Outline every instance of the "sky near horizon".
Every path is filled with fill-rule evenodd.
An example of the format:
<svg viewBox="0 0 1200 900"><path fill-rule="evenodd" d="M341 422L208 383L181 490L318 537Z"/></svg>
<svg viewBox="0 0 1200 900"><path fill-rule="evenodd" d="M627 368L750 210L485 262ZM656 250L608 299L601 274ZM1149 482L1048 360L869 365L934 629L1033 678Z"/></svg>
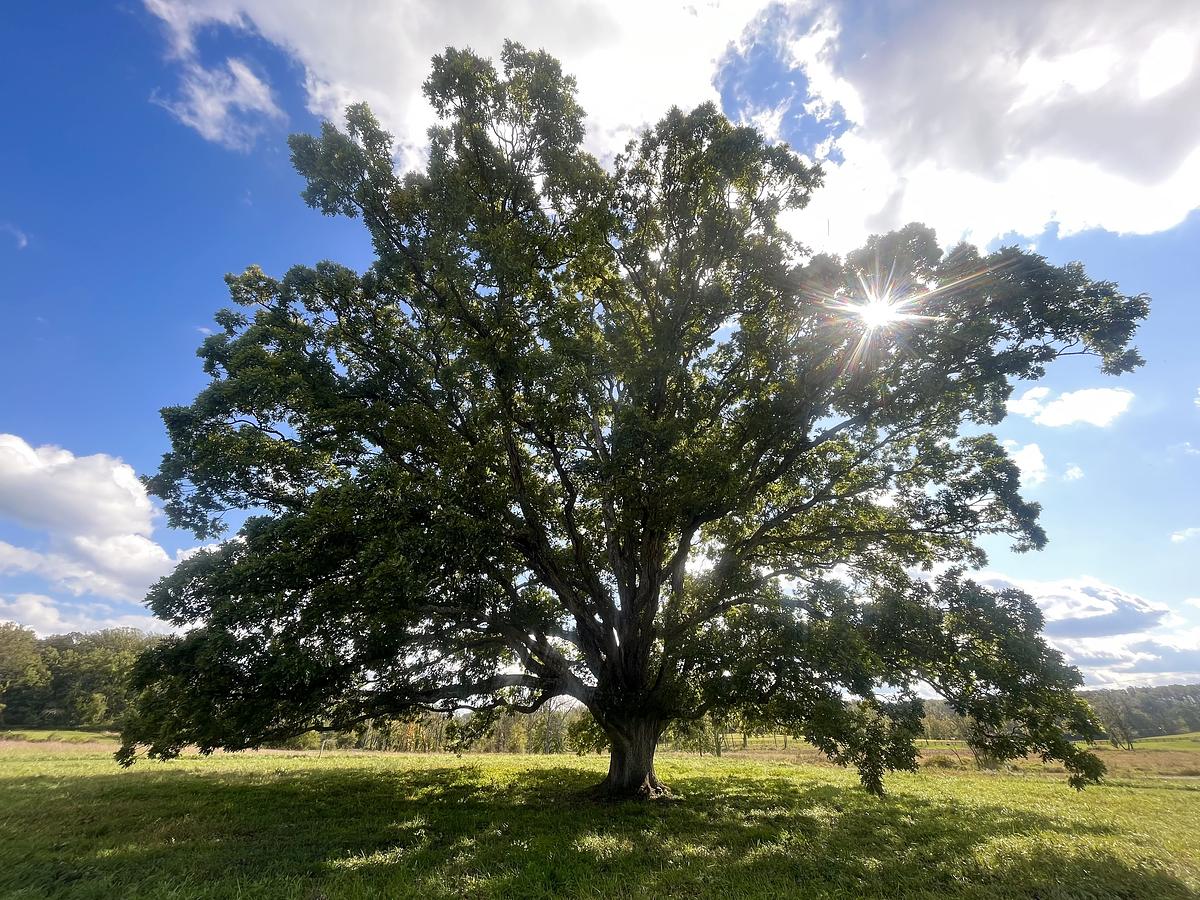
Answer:
<svg viewBox="0 0 1200 900"><path fill-rule="evenodd" d="M398 139L397 166L420 166L433 114L419 94L432 55L453 44L495 56L505 37L552 52L576 78L589 122L587 146L604 161L669 107L709 101L824 166L826 185L786 226L813 249L845 253L870 234L920 220L934 227L944 247L965 239L990 249L1005 243L1034 249L1056 264L1079 259L1091 276L1152 297L1152 313L1135 340L1148 363L1134 374L1111 379L1086 360L1060 360L1040 383L1019 386L998 433L1022 469L1025 495L1042 504L1049 545L1040 553L1014 554L994 540L983 580L1032 592L1046 613L1048 636L1095 686L1200 681L1200 4L1192 0L818 3L480 0L335 4L313 0L124 0L54 9L44 4L8 3L0 14L0 173L0 615L46 634L121 624L163 630L139 602L147 588L198 542L169 528L136 476L153 472L167 443L158 408L190 402L205 381L194 351L227 298L221 276L255 263L277 276L292 264L331 259L362 270L372 258L361 223L323 217L303 204L284 140L289 132L312 131L351 101L366 100Z"/></svg>

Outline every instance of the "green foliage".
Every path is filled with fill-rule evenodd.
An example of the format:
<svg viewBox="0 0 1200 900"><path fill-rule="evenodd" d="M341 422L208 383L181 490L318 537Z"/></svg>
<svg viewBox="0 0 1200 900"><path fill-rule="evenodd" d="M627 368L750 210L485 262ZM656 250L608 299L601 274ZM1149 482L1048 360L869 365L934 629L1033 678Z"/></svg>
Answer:
<svg viewBox="0 0 1200 900"><path fill-rule="evenodd" d="M21 643L26 675L12 681L0 691L5 724L17 726L103 726L118 723L124 715L134 692L129 680L135 662L143 651L156 645L160 639L131 628L117 628L88 633L74 633L38 639L25 628ZM13 632L14 626L0 625L0 634ZM5 659L14 659L10 651L0 651Z"/></svg>
<svg viewBox="0 0 1200 900"><path fill-rule="evenodd" d="M850 773L824 768L666 756L656 763L684 800L654 805L584 802L579 795L602 774L605 762L594 757L430 757L230 755L184 759L116 774L106 756L0 755L0 896L52 900L115 897L131 900L403 898L790 898L921 900L1099 900L1193 900L1200 891L1200 797L1194 780L1141 779L1100 786L1079 795L1052 779L930 769L926 774L894 776L884 799L865 796Z"/></svg>
<svg viewBox="0 0 1200 900"><path fill-rule="evenodd" d="M263 745L270 748L277 749L300 750L309 751L322 749L322 735L313 729L291 737L283 741L273 742Z"/></svg>
<svg viewBox="0 0 1200 900"><path fill-rule="evenodd" d="M234 304L199 351L211 381L192 404L163 411L172 446L150 483L174 525L219 535L226 510L256 512L234 539L187 559L148 596L155 613L192 631L151 650L138 665L139 713L127 723L121 759L174 756L183 747L243 749L313 728L343 729L417 710L533 711L565 693L586 706L609 741L621 789L654 788L653 749L668 726L736 716L803 736L880 791L885 771L913 768L922 710L913 686L931 683L970 724L973 745L1000 760L1032 752L1063 762L1076 786L1099 777L1102 766L1066 738L1099 734L1087 707L1072 696L1079 677L1040 637L1041 618L1028 596L987 591L964 573L984 561L980 538L1007 534L1021 550L1044 545L1037 505L1021 498L1019 471L987 427L1000 422L1015 382L1037 378L1060 356L1090 356L1115 375L1141 363L1129 343L1148 301L1014 247L984 255L966 245L943 254L931 230L914 223L840 259L811 253L779 227L779 215L804 207L822 172L709 106L670 111L605 169L580 147L585 127L572 82L551 57L507 43L499 68L465 50L436 56L425 91L439 114L425 171L396 175L388 136L364 105L349 107L345 128L291 138L292 157L314 208L364 219L378 258L364 274L327 261L291 269L279 280L254 267L227 280ZM893 321L875 327L860 313L867 304L891 306ZM949 563L951 572L931 582L921 571Z"/></svg>
<svg viewBox="0 0 1200 900"><path fill-rule="evenodd" d="M7 694L11 688L33 687L44 681L48 674L41 656L36 635L31 629L9 622L0 622L0 722L4 721Z"/></svg>
<svg viewBox="0 0 1200 900"><path fill-rule="evenodd" d="M567 727L567 746L570 751L578 755L608 751L610 747L609 739L590 712L582 710L569 719Z"/></svg>

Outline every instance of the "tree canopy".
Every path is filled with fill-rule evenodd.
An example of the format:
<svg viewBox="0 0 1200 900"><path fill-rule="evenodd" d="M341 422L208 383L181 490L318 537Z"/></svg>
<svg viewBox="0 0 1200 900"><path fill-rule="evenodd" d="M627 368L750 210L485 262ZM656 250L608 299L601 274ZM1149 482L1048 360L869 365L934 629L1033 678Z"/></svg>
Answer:
<svg viewBox="0 0 1200 900"><path fill-rule="evenodd" d="M48 675L39 651L37 636L32 630L12 622L0 622L0 718L2 718L6 705L6 693L14 687L41 682Z"/></svg>
<svg viewBox="0 0 1200 900"><path fill-rule="evenodd" d="M396 173L391 139L363 104L348 108L345 125L289 141L307 202L324 213L363 218L378 258L366 273L325 261L272 277L255 267L227 279L233 302L199 352L211 382L190 405L163 410L172 448L149 483L175 525L216 537L231 510L253 513L233 538L187 559L148 595L155 613L189 630L143 656L135 678L142 694L120 756L173 756L184 744L238 749L325 723L337 725L415 708L531 710L562 694L586 705L611 743L610 792L657 794L653 749L667 724L733 710L802 735L879 791L886 770L913 767L924 684L973 721L972 740L1002 759L1031 752L1062 761L1076 786L1100 776L1099 760L1070 741L1098 733L1090 709L1071 692L1081 678L1042 638L1039 607L1020 591L989 591L966 575L984 561L980 538L1007 534L1022 551L1045 544L1036 505L1021 498L1019 471L993 434L1015 381L1039 378L1061 356L1092 356L1111 375L1141 363L1129 343L1148 301L1011 246L986 255L965 244L944 254L931 230L914 223L840 259L803 248L778 222L821 186L821 169L708 106L670 111L606 167L582 149L585 126L573 83L552 57L507 43L498 67L466 50L436 56L424 91L439 116L423 172Z"/></svg>

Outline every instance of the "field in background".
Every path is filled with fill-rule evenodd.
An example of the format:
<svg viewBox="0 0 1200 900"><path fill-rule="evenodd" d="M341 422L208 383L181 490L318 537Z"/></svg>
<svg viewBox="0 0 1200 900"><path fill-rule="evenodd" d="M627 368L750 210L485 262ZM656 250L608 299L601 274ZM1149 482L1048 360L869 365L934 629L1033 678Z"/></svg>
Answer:
<svg viewBox="0 0 1200 900"><path fill-rule="evenodd" d="M118 746L118 734L110 731L17 729L13 730L0 730L0 758L6 755L17 754L75 751L112 754Z"/></svg>
<svg viewBox="0 0 1200 900"><path fill-rule="evenodd" d="M1057 776L1031 770L995 773L927 766L920 774L892 776L883 800L862 793L851 771L768 758L777 748L755 748L721 757L665 754L658 770L681 799L647 804L601 804L583 798L605 769L604 757L337 753L262 752L140 763L128 772L116 769L106 745L10 741L0 747L0 898L305 898L309 900L378 897L732 897L1169 898L1200 898L1200 778L1116 775L1104 785L1077 794ZM1188 736L1177 736L1166 749L1138 749L1126 755L1155 759L1164 754L1189 753L1200 762L1200 741L1189 751L1176 749Z"/></svg>
<svg viewBox="0 0 1200 900"><path fill-rule="evenodd" d="M1107 742L1096 744L1092 748L1106 764L1110 777L1152 776L1194 778L1200 776L1200 731L1182 734L1139 739L1132 750L1117 749ZM100 730L19 730L0 730L0 754L27 754L31 752L81 750L101 754L115 751L118 739L116 732ZM782 736L751 736L743 743L740 735L732 734L726 736L722 758L834 768L819 750L801 741L783 741ZM922 768L934 770L978 771L978 767L970 750L963 741L945 740L919 741ZM1030 759L1004 764L1002 771L1035 774L1057 775L1065 772L1061 766ZM310 755L316 757L328 755L327 750L322 753L315 751L261 751L266 754ZM712 753L700 755L693 752L664 753L683 759L713 759ZM344 754L371 756L375 754L358 751L335 751ZM466 754L485 758L494 754Z"/></svg>

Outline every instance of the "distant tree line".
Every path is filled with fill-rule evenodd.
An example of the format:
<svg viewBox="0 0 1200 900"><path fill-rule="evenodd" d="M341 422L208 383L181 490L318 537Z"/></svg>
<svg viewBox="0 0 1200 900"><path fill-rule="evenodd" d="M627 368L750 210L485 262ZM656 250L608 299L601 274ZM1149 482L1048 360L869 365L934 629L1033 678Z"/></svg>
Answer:
<svg viewBox="0 0 1200 900"><path fill-rule="evenodd" d="M429 752L460 751L525 754L598 753L608 751L608 739L584 706L558 697L533 713L502 711L483 713L464 713L454 716L429 711L400 719L369 720L352 729L341 731L311 731L269 746L286 749L351 749L402 752ZM751 737L769 734L765 727L733 717L709 716L693 722L676 724L663 735L661 745L664 749L716 755L740 746L744 749ZM789 737L774 735L775 745L787 749Z"/></svg>
<svg viewBox="0 0 1200 900"><path fill-rule="evenodd" d="M11 728L117 727L134 698L128 677L139 653L161 639L133 628L120 628L39 638L31 629L0 621L0 726ZM276 745L297 749L355 749L401 752L441 752L455 750L508 753L599 753L608 749L607 738L584 707L560 697L530 714L503 711L450 717L431 712L395 719L371 719L347 731L308 732ZM1200 685L1171 685L1079 692L1093 707L1113 745L1128 747L1141 738L1200 730ZM787 749L790 736L773 734L772 726L742 717L707 715L696 721L675 723L662 737L663 748L720 755L729 749L746 748L750 737L774 736L776 748ZM926 700L924 723L925 737L937 740L967 740L971 722L956 714L943 700Z"/></svg>
<svg viewBox="0 0 1200 900"><path fill-rule="evenodd" d="M1082 693L1098 714L1112 743L1117 746L1132 748L1134 739L1196 731L1200 731L1200 685L1170 685L1155 687L1133 687L1120 690L1091 691Z"/></svg>
<svg viewBox="0 0 1200 900"><path fill-rule="evenodd" d="M40 638L30 629L10 623L0 623L0 724L6 727L49 728L80 727L114 727L119 724L132 699L129 678L134 662L142 651L161 639L132 628L115 628L86 633L77 632Z"/></svg>
<svg viewBox="0 0 1200 900"><path fill-rule="evenodd" d="M1163 686L1081 691L1079 695L1089 702L1103 726L1105 734L1113 745L1130 749L1138 739L1200 730L1200 685L1168 685ZM924 724L926 737L938 740L968 739L971 722L959 716L942 700L926 700Z"/></svg>

